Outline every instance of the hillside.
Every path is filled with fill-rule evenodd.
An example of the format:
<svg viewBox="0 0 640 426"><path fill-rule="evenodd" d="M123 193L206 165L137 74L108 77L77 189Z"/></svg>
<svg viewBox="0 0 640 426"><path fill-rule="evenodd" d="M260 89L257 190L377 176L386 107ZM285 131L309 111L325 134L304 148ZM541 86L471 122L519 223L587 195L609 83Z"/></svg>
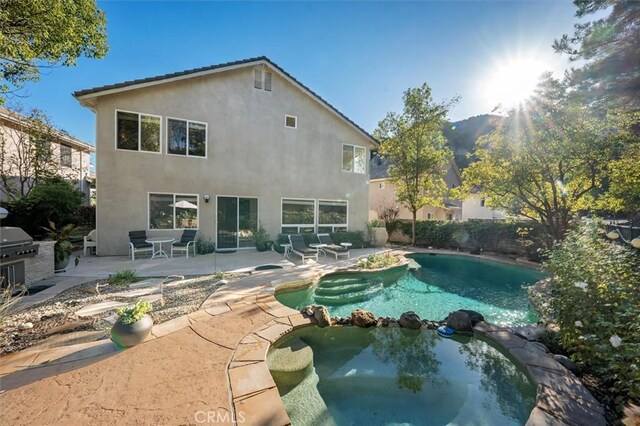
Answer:
<svg viewBox="0 0 640 426"><path fill-rule="evenodd" d="M467 154L473 152L476 141L479 137L489 133L495 129L497 123L504 119L500 116L486 114L473 117L463 120L447 124L443 130L444 135L447 139L454 154L456 163L461 170L468 166L472 159L467 158Z"/></svg>

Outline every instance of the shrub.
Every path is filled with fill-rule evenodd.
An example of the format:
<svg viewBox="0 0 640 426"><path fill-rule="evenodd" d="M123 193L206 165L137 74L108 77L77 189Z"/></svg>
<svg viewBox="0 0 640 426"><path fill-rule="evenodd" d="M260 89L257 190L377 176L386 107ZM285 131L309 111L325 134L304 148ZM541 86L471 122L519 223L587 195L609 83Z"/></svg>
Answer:
<svg viewBox="0 0 640 426"><path fill-rule="evenodd" d="M447 246L453 234L455 224L451 222L435 221L430 220L426 221L421 221L416 224L416 240L420 242L420 244L441 248ZM409 235L411 232L409 229Z"/></svg>
<svg viewBox="0 0 640 426"><path fill-rule="evenodd" d="M42 228L48 226L51 221L61 226L73 222L73 216L82 204L84 194L75 188L73 184L61 178L57 177L44 180L35 186L27 196L4 204L11 214L2 222L8 226L19 226L35 239L44 235Z"/></svg>
<svg viewBox="0 0 640 426"><path fill-rule="evenodd" d="M123 324L132 324L138 321L143 318L146 313L152 310L152 306L151 303L144 301L139 301L132 305L121 308L116 308L116 313L119 318L118 320Z"/></svg>
<svg viewBox="0 0 640 426"><path fill-rule="evenodd" d="M207 240L200 239L196 240L196 250L198 254L206 254L213 253L215 250L215 245L210 239L208 240Z"/></svg>
<svg viewBox="0 0 640 426"><path fill-rule="evenodd" d="M139 281L139 277L134 270L122 270L113 275L108 279L108 283L112 285L125 285L134 282Z"/></svg>
<svg viewBox="0 0 640 426"><path fill-rule="evenodd" d="M376 254L370 255L365 258L360 259L357 264L359 268L366 269L379 269L394 265L399 262L398 258L390 253L383 253L381 254Z"/></svg>
<svg viewBox="0 0 640 426"><path fill-rule="evenodd" d="M600 378L608 391L606 402L611 404L619 414L629 398L640 398L640 290L640 257L630 249L608 241L598 234L599 223L593 221L585 221L567 235L566 239L551 252L546 266L553 276L551 287L553 296L550 302L552 312L560 328L559 337L561 345L571 354L571 358L581 367L592 372Z"/></svg>
<svg viewBox="0 0 640 426"><path fill-rule="evenodd" d="M266 231L262 224L260 224L254 236L254 240L256 247L257 251L266 251L268 247L267 242L269 238L269 234Z"/></svg>

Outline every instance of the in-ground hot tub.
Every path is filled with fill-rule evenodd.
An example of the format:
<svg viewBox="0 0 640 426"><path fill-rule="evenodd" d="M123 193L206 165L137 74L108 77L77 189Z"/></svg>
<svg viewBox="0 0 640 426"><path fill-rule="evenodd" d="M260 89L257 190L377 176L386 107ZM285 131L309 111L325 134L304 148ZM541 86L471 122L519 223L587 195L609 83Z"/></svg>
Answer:
<svg viewBox="0 0 640 426"><path fill-rule="evenodd" d="M536 388L520 368L487 341L477 337L440 338L434 331L394 328L308 327L288 334L273 345L268 356L269 365L293 425L398 425L449 425L518 425L526 422L535 404Z"/></svg>

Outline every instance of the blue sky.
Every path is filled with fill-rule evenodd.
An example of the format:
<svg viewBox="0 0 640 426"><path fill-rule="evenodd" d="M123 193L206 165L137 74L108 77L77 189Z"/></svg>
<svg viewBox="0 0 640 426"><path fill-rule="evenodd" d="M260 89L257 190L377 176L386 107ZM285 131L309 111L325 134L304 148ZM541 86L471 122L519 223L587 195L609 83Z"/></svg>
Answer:
<svg viewBox="0 0 640 426"><path fill-rule="evenodd" d="M496 105L486 94L486 85L509 58L527 56L559 75L567 65L567 59L552 52L552 40L572 30L575 8L569 1L381 2L136 2L102 1L97 4L106 13L110 50L106 58L99 60L80 59L77 67L48 69L38 83L30 84L20 94L29 96L22 99L9 99L8 106L17 101L27 108L37 107L46 111L57 126L90 143L94 143L94 115L71 96L71 91L262 55L266 55L367 130L372 131L388 110L400 110L402 91L427 81L436 99L450 98L459 95L463 98L449 114L453 121L488 112Z"/></svg>

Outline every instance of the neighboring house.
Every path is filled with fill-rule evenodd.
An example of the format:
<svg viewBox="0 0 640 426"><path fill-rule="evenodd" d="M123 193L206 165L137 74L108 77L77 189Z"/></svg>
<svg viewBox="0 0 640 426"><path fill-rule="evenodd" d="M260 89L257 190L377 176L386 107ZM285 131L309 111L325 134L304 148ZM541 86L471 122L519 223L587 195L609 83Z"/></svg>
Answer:
<svg viewBox="0 0 640 426"><path fill-rule="evenodd" d="M33 169L31 160L25 154L32 142L30 131L38 125L25 116L0 106L0 143L3 157L1 162L2 174L8 177L8 184L14 188L18 188L21 179L28 181L28 186L32 184ZM48 129L48 147L51 151L49 166L55 174L59 175L76 183L78 188L86 194L87 204L89 199L89 187L86 181L91 178L90 165L90 154L96 150L93 146L59 130ZM0 201L7 198L4 187L0 185Z"/></svg>
<svg viewBox="0 0 640 426"><path fill-rule="evenodd" d="M370 208L370 219L374 219L378 218L383 209L390 207L397 207L399 211L397 219L412 220L412 212L396 199L396 186L388 181L388 173L389 161L378 156L374 156L370 162L369 204ZM417 211L417 220L461 220L462 216L461 211L461 204L459 201L446 199L443 207L426 206ZM451 161L444 178L448 189L459 187L461 183L460 173L454 161Z"/></svg>
<svg viewBox="0 0 640 426"><path fill-rule="evenodd" d="M321 232L365 229L368 209L368 151L377 147L375 139L332 106L266 57L250 59L79 91L73 94L81 104L96 113L97 237L99 255L122 255L128 252L128 231L147 229L147 236L179 237L185 228L198 228L200 238L213 240L219 249L254 248L253 235L260 223L274 240L278 233Z"/></svg>
<svg viewBox="0 0 640 426"><path fill-rule="evenodd" d="M507 218L506 212L502 210L494 210L485 206L485 198L477 194L472 194L464 200L462 206L462 220L477 219L503 219Z"/></svg>

